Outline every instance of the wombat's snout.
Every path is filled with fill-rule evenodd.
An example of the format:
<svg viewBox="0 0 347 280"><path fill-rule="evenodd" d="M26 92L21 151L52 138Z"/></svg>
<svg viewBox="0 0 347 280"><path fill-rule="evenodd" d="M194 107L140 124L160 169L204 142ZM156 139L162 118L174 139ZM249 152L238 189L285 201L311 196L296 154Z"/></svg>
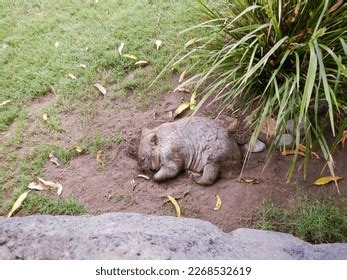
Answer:
<svg viewBox="0 0 347 280"><path fill-rule="evenodd" d="M149 160L145 157L142 157L138 159L138 166L141 171L145 173L153 175L156 171L152 166Z"/></svg>

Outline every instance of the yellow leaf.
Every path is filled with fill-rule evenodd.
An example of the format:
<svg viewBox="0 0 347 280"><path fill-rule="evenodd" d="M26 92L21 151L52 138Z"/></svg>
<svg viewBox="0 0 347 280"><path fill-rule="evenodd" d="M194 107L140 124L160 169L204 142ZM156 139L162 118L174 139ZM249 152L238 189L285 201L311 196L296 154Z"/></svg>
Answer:
<svg viewBox="0 0 347 280"><path fill-rule="evenodd" d="M341 179L343 179L342 177L334 176L324 176L326 177L317 178L319 179L315 180L314 185L325 185L329 183L334 181L335 182Z"/></svg>
<svg viewBox="0 0 347 280"><path fill-rule="evenodd" d="M180 92L185 92L189 93L190 91L190 90L184 87L178 87L176 90Z"/></svg>
<svg viewBox="0 0 347 280"><path fill-rule="evenodd" d="M281 154L285 156L289 155L293 155L297 154L303 156L305 156L305 153L301 151L291 150L283 150Z"/></svg>
<svg viewBox="0 0 347 280"><path fill-rule="evenodd" d="M84 150L79 146L76 146L75 149L78 153L80 153Z"/></svg>
<svg viewBox="0 0 347 280"><path fill-rule="evenodd" d="M122 51L125 45L123 42L121 42L118 48L118 52L121 56L122 55Z"/></svg>
<svg viewBox="0 0 347 280"><path fill-rule="evenodd" d="M47 121L48 119L48 114L47 113L43 113L42 116L43 120Z"/></svg>
<svg viewBox="0 0 347 280"><path fill-rule="evenodd" d="M259 180L255 179L251 179L241 178L236 181L243 183L258 184L260 183Z"/></svg>
<svg viewBox="0 0 347 280"><path fill-rule="evenodd" d="M216 195L216 203L214 209L216 211L220 209L222 205L222 203L221 199L219 195Z"/></svg>
<svg viewBox="0 0 347 280"><path fill-rule="evenodd" d="M104 164L104 162L102 158L103 156L103 151L101 150L99 150L96 155L96 160L99 164L103 166Z"/></svg>
<svg viewBox="0 0 347 280"><path fill-rule="evenodd" d="M175 198L169 195L167 196L170 201L174 206L175 207L176 215L177 217L181 217L181 212L180 207L177 202Z"/></svg>
<svg viewBox="0 0 347 280"><path fill-rule="evenodd" d="M61 195L63 188L61 184L53 182L54 181L47 181L39 177L37 177L40 182L41 183L45 186L52 188L57 190L57 194L60 195Z"/></svg>
<svg viewBox="0 0 347 280"><path fill-rule="evenodd" d="M69 77L73 80L77 80L76 76L71 73L69 73Z"/></svg>
<svg viewBox="0 0 347 280"><path fill-rule="evenodd" d="M162 41L161 40L156 40L155 42L156 48L158 51L160 47L162 43Z"/></svg>
<svg viewBox="0 0 347 280"><path fill-rule="evenodd" d="M186 70L184 70L181 74L179 78L179 79L178 83L182 83L184 79L186 72Z"/></svg>
<svg viewBox="0 0 347 280"><path fill-rule="evenodd" d="M190 110L192 110L192 111L196 109L197 102L196 101L196 91L194 91L191 96L190 101Z"/></svg>
<svg viewBox="0 0 347 280"><path fill-rule="evenodd" d="M174 115L175 117L179 115L190 107L190 102L187 102L183 103L175 110Z"/></svg>
<svg viewBox="0 0 347 280"><path fill-rule="evenodd" d="M33 182L29 184L27 188L31 190L39 190L37 191L47 190L48 188L39 183L40 184L38 184L34 182Z"/></svg>
<svg viewBox="0 0 347 280"><path fill-rule="evenodd" d="M131 59L136 60L137 60L137 57L135 55L129 54L125 54L121 56Z"/></svg>
<svg viewBox="0 0 347 280"><path fill-rule="evenodd" d="M185 45L185 49L186 48L191 45L198 41L200 39L196 38L194 38L190 39Z"/></svg>
<svg viewBox="0 0 347 280"><path fill-rule="evenodd" d="M28 191L26 191L20 195L12 207L11 211L8 213L7 217L11 217L21 206L23 202L26 198L30 191L29 189Z"/></svg>
<svg viewBox="0 0 347 280"><path fill-rule="evenodd" d="M298 150L304 153L306 153L306 146L305 146L301 144L299 144L299 148ZM311 150L311 155L315 156L317 159L320 159L319 155L316 153L312 151Z"/></svg>
<svg viewBox="0 0 347 280"><path fill-rule="evenodd" d="M141 178L146 180L150 180L151 179L147 176L142 174L140 174L139 173L138 178Z"/></svg>
<svg viewBox="0 0 347 280"><path fill-rule="evenodd" d="M135 65L147 65L148 63L148 62L144 60L140 60L140 61L135 62Z"/></svg>
<svg viewBox="0 0 347 280"><path fill-rule="evenodd" d="M96 83L96 84L93 85L104 95L106 95L107 91L101 84Z"/></svg>
<svg viewBox="0 0 347 280"><path fill-rule="evenodd" d="M266 134L267 137L272 137L276 135L276 120L273 118L268 118L264 123L261 129L261 132L265 134Z"/></svg>

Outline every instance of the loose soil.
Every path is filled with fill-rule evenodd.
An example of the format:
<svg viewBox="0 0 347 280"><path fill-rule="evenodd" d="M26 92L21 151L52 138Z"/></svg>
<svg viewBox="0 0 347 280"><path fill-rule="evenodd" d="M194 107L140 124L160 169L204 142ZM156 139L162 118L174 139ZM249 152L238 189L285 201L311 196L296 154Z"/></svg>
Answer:
<svg viewBox="0 0 347 280"><path fill-rule="evenodd" d="M207 187L198 185L189 178L184 173L174 179L159 184L151 180L147 180L137 177L140 173L137 167L136 158L136 151L137 139L143 127L153 127L164 122L172 121L172 113L178 106L183 99L187 100L189 95L177 92L168 92L159 101L145 109L138 109L136 97L131 92L125 97L106 100L102 97L82 106L86 108L90 106L94 108L85 125L77 125L80 116L78 112L61 113L60 118L63 128L62 135L56 140L60 144L70 148L75 145L77 140L88 136L92 133L98 131L105 137L111 137L122 136L122 141L105 151L106 159L103 166L98 163L94 154L86 154L73 158L68 164L58 167L48 161L45 168L45 179L60 182L64 186L63 198L72 196L85 205L88 212L94 214L115 211L144 213L159 215L175 215L174 208L167 199L167 194L175 197L180 205L183 216L204 219L227 231L240 227L248 227L257 216L262 203L265 198L271 198L276 204L286 205L296 199L298 195L298 189L308 192L314 192L321 196L337 196L336 187L332 184L322 187L313 186L312 182L319 177L324 163L320 160L313 158L310 163L308 177L306 181L301 180L302 169L299 170L291 183L286 184L286 171L290 162L291 158L275 154L266 169L262 172L267 152L252 155L250 160L244 171L243 178L256 178L260 184L241 183L234 179L230 180L220 179L211 186ZM347 177L347 148L338 147L335 157L336 161L336 172L339 176ZM343 179L339 185L341 193L339 197L347 197L347 179ZM222 198L222 206L219 211L214 211L217 193ZM323 175L329 175L328 170L324 170ZM202 110L201 114L206 115L207 110Z"/></svg>

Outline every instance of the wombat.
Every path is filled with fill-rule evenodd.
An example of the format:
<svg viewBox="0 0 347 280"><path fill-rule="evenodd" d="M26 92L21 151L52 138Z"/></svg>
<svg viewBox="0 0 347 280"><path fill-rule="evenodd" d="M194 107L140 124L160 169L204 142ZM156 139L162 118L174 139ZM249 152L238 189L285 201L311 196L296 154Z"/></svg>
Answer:
<svg viewBox="0 0 347 280"><path fill-rule="evenodd" d="M144 128L142 131L138 151L138 164L140 169L145 172L155 172L153 179L159 182L174 177L179 173L184 170L191 174L196 183L203 185L212 185L218 176L225 178L234 178L240 173L241 167L241 155L239 147L235 141L228 135L228 131L217 122L211 119L203 117L188 117L174 122L164 123L153 129Z"/></svg>

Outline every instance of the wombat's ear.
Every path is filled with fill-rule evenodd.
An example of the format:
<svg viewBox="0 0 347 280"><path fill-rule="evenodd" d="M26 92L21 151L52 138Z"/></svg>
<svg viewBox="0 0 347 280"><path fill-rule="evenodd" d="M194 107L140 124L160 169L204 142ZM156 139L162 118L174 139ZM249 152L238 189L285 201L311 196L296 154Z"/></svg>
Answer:
<svg viewBox="0 0 347 280"><path fill-rule="evenodd" d="M150 145L154 146L157 145L157 137L156 133L153 133L150 137Z"/></svg>

